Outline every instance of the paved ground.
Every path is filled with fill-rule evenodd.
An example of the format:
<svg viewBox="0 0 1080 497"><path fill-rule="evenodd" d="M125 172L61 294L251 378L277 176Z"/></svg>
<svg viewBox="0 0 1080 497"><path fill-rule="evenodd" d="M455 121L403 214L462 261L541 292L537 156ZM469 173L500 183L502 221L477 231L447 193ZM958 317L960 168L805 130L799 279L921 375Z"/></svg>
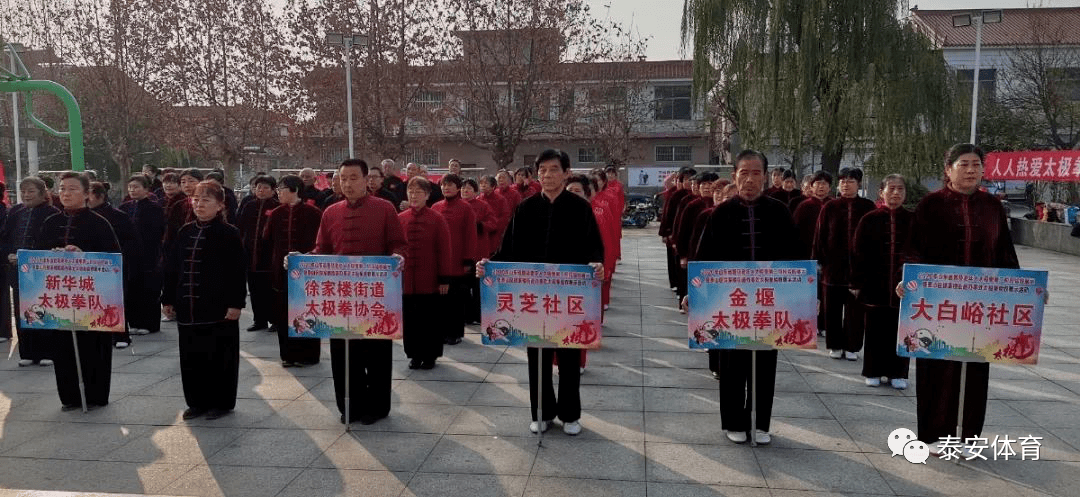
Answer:
<svg viewBox="0 0 1080 497"><path fill-rule="evenodd" d="M318 367L285 370L278 365L276 338L267 333L243 333L239 402L234 415L214 421L184 422L175 328L137 341L133 351L115 352L111 405L88 414L60 412L51 369L17 367L15 358L0 359L0 490L0 496L19 495L19 489L173 495L321 496L326 495L553 496L558 495L677 496L710 495L789 496L837 493L900 495L1076 495L1080 484L1080 320L1065 308L1080 299L1080 273L1075 257L1020 247L1023 266L1050 269L1053 299L1048 310L1040 365L1032 367L992 366L986 435L1044 436L1040 461L996 461L956 464L933 459L920 466L890 455L885 438L895 427L915 428L915 392L865 387L858 373L862 364L829 359L822 351L781 352L778 369L772 446L755 448L730 444L720 431L716 383L708 374L705 355L685 350L685 319L675 310L664 272L662 248L651 230L626 232L623 261L616 278L604 349L591 354L582 387L584 432L574 439L552 429L540 449L528 431L527 379L522 350L481 346L475 330L431 371L410 371L399 346L394 352L394 407L389 419L345 434L334 407L327 351Z"/></svg>

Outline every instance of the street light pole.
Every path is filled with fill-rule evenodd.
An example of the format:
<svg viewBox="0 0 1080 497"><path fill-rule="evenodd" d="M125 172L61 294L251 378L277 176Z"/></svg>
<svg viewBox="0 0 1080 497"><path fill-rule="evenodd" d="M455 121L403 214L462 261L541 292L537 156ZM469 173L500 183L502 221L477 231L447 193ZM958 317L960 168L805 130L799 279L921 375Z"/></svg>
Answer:
<svg viewBox="0 0 1080 497"><path fill-rule="evenodd" d="M21 147L20 126L18 102L18 92L12 92L12 103L13 119L14 141L15 169L16 180L15 185L15 190L17 203L21 203L21 189L19 185L22 179L21 168ZM18 69L15 61L16 51L20 51L18 45L10 43L8 47L11 70L12 73L16 73Z"/></svg>
<svg viewBox="0 0 1080 497"><path fill-rule="evenodd" d="M341 33L327 32L326 37L327 43L332 45L343 46L344 50L345 73L346 77L347 117L349 153L349 158L355 158L352 95L351 60L351 50L354 44L362 48L367 46L368 37L354 34L346 35Z"/></svg>
<svg viewBox="0 0 1080 497"><path fill-rule="evenodd" d="M973 83L970 130L970 134L969 143L975 144L976 137L977 109L979 89L980 58L981 52L982 15L976 15L972 20L975 24L976 29L975 50L975 55L973 75Z"/></svg>

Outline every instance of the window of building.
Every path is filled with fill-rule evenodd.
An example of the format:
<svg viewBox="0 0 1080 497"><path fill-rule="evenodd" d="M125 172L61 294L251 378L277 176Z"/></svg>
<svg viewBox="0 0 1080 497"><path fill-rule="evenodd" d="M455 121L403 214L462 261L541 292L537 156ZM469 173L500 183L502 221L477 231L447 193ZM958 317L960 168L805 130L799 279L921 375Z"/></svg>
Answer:
<svg viewBox="0 0 1080 497"><path fill-rule="evenodd" d="M678 86L658 86L654 88L655 120L687 120L691 119L691 85L680 85Z"/></svg>
<svg viewBox="0 0 1080 497"><path fill-rule="evenodd" d="M688 162L692 160L692 146L686 145L673 145L669 146L655 146L655 161L660 162Z"/></svg>
<svg viewBox="0 0 1080 497"><path fill-rule="evenodd" d="M979 77L979 99L994 100L995 95L996 77L996 69L992 68L980 68ZM970 100L973 84L974 70L957 70L957 83L961 94L966 94Z"/></svg>
<svg viewBox="0 0 1080 497"><path fill-rule="evenodd" d="M421 91L411 106L415 109L421 109L425 110L441 108L445 97L445 92L439 91Z"/></svg>
<svg viewBox="0 0 1080 497"><path fill-rule="evenodd" d="M418 164L427 165L436 165L441 164L439 157L439 152L437 148L408 148L402 160L402 163L414 162Z"/></svg>
<svg viewBox="0 0 1080 497"><path fill-rule="evenodd" d="M1076 102L1080 102L1080 67L1075 67L1071 68L1056 68L1047 70L1049 83L1055 86L1054 93L1062 98Z"/></svg>
<svg viewBox="0 0 1080 497"><path fill-rule="evenodd" d="M580 163L595 163L604 162L602 151L597 147L582 147L578 149L578 157L577 161Z"/></svg>

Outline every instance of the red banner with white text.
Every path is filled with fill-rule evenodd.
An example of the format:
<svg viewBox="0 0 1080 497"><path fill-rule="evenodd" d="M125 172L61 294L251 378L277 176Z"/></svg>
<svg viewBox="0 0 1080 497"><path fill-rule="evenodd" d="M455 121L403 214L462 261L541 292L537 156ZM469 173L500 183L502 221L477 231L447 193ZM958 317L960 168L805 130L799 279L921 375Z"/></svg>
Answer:
<svg viewBox="0 0 1080 497"><path fill-rule="evenodd" d="M984 179L989 180L1055 181L1060 182L1080 182L1080 150L1056 150L1050 151L996 152L987 154L984 166Z"/></svg>

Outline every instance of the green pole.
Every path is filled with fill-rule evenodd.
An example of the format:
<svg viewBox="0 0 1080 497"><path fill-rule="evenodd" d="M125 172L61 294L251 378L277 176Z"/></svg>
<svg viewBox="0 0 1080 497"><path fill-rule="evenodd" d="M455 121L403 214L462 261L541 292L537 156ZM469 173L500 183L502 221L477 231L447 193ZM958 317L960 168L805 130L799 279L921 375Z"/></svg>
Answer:
<svg viewBox="0 0 1080 497"><path fill-rule="evenodd" d="M32 99L29 95L24 99L27 118L38 127L55 137L68 139L69 143L71 159L71 169L75 171L85 171L85 165L83 130L81 120L81 112L75 98L67 88L53 81L41 80L18 80L14 81L0 81L0 92L20 92L45 91L53 94L64 104L68 118L68 131L64 132L56 130L42 121L33 114Z"/></svg>

